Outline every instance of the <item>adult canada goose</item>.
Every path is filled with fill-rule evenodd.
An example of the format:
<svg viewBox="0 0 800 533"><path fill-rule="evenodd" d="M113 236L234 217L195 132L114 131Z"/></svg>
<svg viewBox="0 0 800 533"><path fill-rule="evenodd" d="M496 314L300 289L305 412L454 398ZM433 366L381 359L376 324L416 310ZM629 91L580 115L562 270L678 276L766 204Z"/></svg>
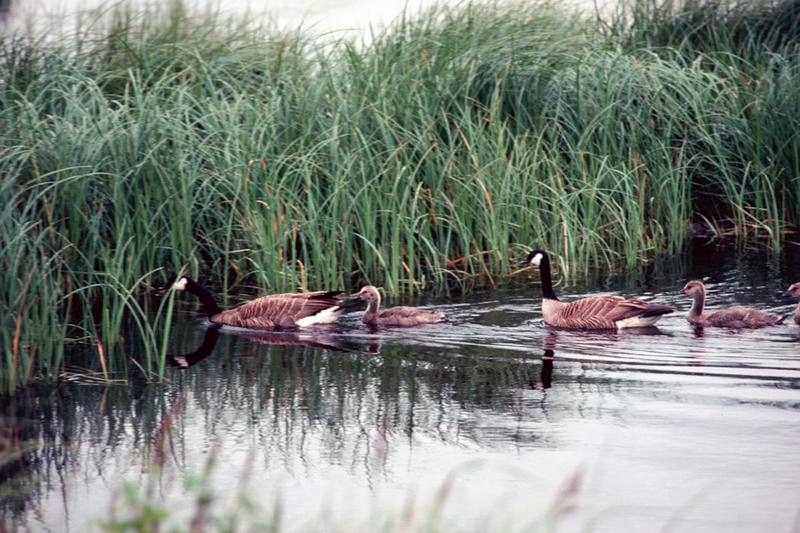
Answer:
<svg viewBox="0 0 800 533"><path fill-rule="evenodd" d="M200 299L202 311L206 313L210 322L215 325L264 330L291 329L319 324L333 323L344 311L347 306L342 303L338 297L341 291L322 291L303 293L287 293L264 296L225 311L219 307L211 293L203 286L188 276L181 276L171 285L174 289L192 293Z"/></svg>
<svg viewBox="0 0 800 533"><path fill-rule="evenodd" d="M442 322L445 318L443 314L439 312L405 306L380 309L381 297L376 287L369 285L363 287L356 297L367 302L367 308L362 318L363 323L374 326L386 326L411 327L426 324Z"/></svg>
<svg viewBox="0 0 800 533"><path fill-rule="evenodd" d="M687 318L690 323L697 326L710 327L723 327L737 329L766 327L783 323L784 317L749 307L737 306L721 309L708 313L704 313L705 297L705 288L703 282L699 280L690 280L680 291L693 299L693 303Z"/></svg>
<svg viewBox="0 0 800 533"><path fill-rule="evenodd" d="M789 296L796 298L800 298L800 282L798 282L793 284L787 289L786 294ZM795 323L800 324L800 303L796 308L793 314Z"/></svg>
<svg viewBox="0 0 800 533"><path fill-rule="evenodd" d="M554 292L552 284L549 255L543 249L531 250L523 261L522 266L534 265L539 267L542 286L542 312L545 323L556 328L582 330L604 330L647 327L652 325L664 315L675 311L671 306L609 295L592 296L569 302L560 302Z"/></svg>

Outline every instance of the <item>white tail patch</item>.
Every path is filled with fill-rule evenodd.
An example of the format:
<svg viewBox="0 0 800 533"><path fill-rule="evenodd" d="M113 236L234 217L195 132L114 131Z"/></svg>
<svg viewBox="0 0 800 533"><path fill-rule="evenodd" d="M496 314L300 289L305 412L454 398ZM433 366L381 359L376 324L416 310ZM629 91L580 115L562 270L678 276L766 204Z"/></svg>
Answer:
<svg viewBox="0 0 800 533"><path fill-rule="evenodd" d="M618 329L634 328L641 327L646 327L654 325L662 316L658 315L657 316L641 317L633 317L618 321L616 323Z"/></svg>
<svg viewBox="0 0 800 533"><path fill-rule="evenodd" d="M317 324L327 324L335 322L338 319L342 312L342 308L338 306L334 306L325 309L313 315L301 319L296 322L297 327L305 327Z"/></svg>

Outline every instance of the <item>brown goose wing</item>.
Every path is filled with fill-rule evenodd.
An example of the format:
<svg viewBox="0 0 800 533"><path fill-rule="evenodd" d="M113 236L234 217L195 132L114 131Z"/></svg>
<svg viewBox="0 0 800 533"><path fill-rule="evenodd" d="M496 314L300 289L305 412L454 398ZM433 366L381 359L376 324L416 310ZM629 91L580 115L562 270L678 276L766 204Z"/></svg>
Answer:
<svg viewBox="0 0 800 533"><path fill-rule="evenodd" d="M657 304L635 299L623 299L609 312L609 318L618 321L639 316L650 316L664 314L674 311L673 307L661 304Z"/></svg>
<svg viewBox="0 0 800 533"><path fill-rule="evenodd" d="M593 296L566 303L560 308L554 326L581 329L616 329L616 324L607 316L623 298L615 296Z"/></svg>
<svg viewBox="0 0 800 533"><path fill-rule="evenodd" d="M645 316L663 314L673 311L671 307L658 304L652 304L641 300L631 299L626 299L621 296L596 296L585 298L565 304L561 309L559 315L559 322L563 322L565 327L588 329L616 329L618 321L639 316Z"/></svg>
<svg viewBox="0 0 800 533"><path fill-rule="evenodd" d="M229 310L223 311L215 315L210 319L214 322L231 326L254 329L272 329L296 327L296 322L306 317L314 315L328 308L338 305L338 296L341 291L318 291L306 293L289 293L264 296Z"/></svg>

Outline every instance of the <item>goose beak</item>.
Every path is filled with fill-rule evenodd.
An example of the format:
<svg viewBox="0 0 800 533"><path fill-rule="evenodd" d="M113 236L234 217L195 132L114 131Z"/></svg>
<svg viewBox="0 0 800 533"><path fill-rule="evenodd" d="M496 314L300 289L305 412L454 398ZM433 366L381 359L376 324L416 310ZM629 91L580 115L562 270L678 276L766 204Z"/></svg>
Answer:
<svg viewBox="0 0 800 533"><path fill-rule="evenodd" d="M167 281L156 286L152 289L152 293L156 295L163 295L167 293L172 286L176 279L176 276L173 276L169 278L168 277Z"/></svg>
<svg viewBox="0 0 800 533"><path fill-rule="evenodd" d="M170 283L166 283L156 286L152 291L152 293L156 295L163 295L167 293L171 285Z"/></svg>

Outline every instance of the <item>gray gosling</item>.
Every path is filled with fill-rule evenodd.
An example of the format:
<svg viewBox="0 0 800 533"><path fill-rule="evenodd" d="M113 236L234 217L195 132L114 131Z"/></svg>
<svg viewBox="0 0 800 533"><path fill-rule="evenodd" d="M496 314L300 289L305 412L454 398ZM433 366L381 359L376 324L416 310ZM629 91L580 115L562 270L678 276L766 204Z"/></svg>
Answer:
<svg viewBox="0 0 800 533"><path fill-rule="evenodd" d="M384 309L380 309L381 298L378 289L373 286L369 285L363 287L356 296L367 303L367 308L361 320L366 324L373 326L412 327L427 324L442 322L446 319L442 313L408 306L393 307Z"/></svg>
<svg viewBox="0 0 800 533"><path fill-rule="evenodd" d="M693 325L707 327L721 327L735 329L753 329L782 324L784 317L749 307L737 306L721 309L711 312L704 312L705 298L705 287L701 280L691 280L683 288L681 292L692 298L694 302L686 319Z"/></svg>
<svg viewBox="0 0 800 533"><path fill-rule="evenodd" d="M786 295L796 298L800 298L800 282L796 282L789 287L786 292ZM795 310L793 314L794 322L800 325L800 305L798 305Z"/></svg>

